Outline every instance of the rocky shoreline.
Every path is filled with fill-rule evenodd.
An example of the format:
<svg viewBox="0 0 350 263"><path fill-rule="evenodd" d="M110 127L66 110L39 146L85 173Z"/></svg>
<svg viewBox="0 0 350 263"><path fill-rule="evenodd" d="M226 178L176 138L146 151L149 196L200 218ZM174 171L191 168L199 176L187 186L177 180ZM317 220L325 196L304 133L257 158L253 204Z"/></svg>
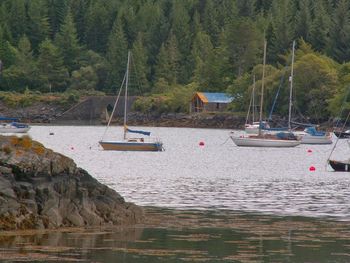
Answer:
<svg viewBox="0 0 350 263"><path fill-rule="evenodd" d="M133 126L175 127L198 128L242 129L244 129L246 118L245 114L241 113L223 112L207 112L187 114L183 113L164 113L160 114L152 113L144 113L132 111L128 114L128 125ZM105 116L95 115L91 118L91 114L87 113L85 108L78 113L70 114L68 108L57 102L48 103L42 102L38 102L30 106L22 107L10 108L0 101L0 108L1 116L10 117L17 117L20 121L32 124L72 125L102 125L106 124ZM324 129L332 129L335 123L331 120L313 120L295 120L299 122L307 123L306 122L319 124ZM272 126L277 127L283 124L287 126L287 120L278 116L274 116ZM123 121L121 115L113 120L114 124L122 125ZM72 107L75 108L78 104Z"/></svg>
<svg viewBox="0 0 350 263"><path fill-rule="evenodd" d="M0 136L0 231L7 231L29 229L53 229L65 227L88 227L108 225L126 225L140 223L144 218L143 209L131 203L127 203L117 192L100 183L84 170L77 167L73 160L46 148L41 144L32 140L27 136L22 137L8 136Z"/></svg>

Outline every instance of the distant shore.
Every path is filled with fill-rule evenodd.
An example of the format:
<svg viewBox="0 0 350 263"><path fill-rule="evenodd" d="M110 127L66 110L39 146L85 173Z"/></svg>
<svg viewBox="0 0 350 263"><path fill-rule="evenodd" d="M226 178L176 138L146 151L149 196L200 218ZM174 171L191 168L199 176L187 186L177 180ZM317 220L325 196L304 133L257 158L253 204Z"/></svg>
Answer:
<svg viewBox="0 0 350 263"><path fill-rule="evenodd" d="M207 112L187 114L185 113L164 113L160 114L152 113L143 113L134 111L128 114L128 125L133 126L175 127L198 128L238 129L244 129L246 117L244 113L222 112ZM82 112L71 114L66 114L67 108L58 103L51 103L39 102L26 107L9 107L0 101L0 116L7 117L17 117L19 121L37 125L106 125L107 121L105 116L95 115L92 117L86 112ZM320 127L331 130L333 126L332 121L324 121L310 120L310 123L320 124ZM287 121L277 116L275 117L272 126L276 127ZM112 123L119 125L123 125L122 118L119 113Z"/></svg>

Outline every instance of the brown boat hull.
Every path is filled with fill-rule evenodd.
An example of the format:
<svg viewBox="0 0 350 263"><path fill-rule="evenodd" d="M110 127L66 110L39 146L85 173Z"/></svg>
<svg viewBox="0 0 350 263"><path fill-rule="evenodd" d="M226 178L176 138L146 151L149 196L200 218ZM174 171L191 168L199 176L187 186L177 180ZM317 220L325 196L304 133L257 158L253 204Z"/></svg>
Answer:
<svg viewBox="0 0 350 263"><path fill-rule="evenodd" d="M161 151L163 150L162 143L158 142L151 143L149 142L121 142L103 141L99 141L100 144L104 150L121 151Z"/></svg>

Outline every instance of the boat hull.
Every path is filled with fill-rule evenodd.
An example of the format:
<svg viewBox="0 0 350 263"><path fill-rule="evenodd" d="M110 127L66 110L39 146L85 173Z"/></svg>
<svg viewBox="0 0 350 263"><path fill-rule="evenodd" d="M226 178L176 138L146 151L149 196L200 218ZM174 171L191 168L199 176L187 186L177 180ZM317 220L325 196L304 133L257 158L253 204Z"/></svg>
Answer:
<svg viewBox="0 0 350 263"><path fill-rule="evenodd" d="M350 133L348 132L334 132L334 133L337 137L341 139L346 138L350 138Z"/></svg>
<svg viewBox="0 0 350 263"><path fill-rule="evenodd" d="M8 128L0 127L0 133L25 133L29 131L30 129L30 127L20 128Z"/></svg>
<svg viewBox="0 0 350 263"><path fill-rule="evenodd" d="M297 140L293 140L271 139L258 138L250 137L238 137L230 136L233 141L237 146L250 147L294 147L300 145L301 142Z"/></svg>
<svg viewBox="0 0 350 263"><path fill-rule="evenodd" d="M296 133L296 136L301 136L301 143L304 144L332 144L332 137L330 136L315 136L307 134L303 135L297 135Z"/></svg>
<svg viewBox="0 0 350 263"><path fill-rule="evenodd" d="M99 144L101 145L104 150L121 151L161 151L163 150L162 143L154 142L155 143L147 142L122 142L104 141L100 141Z"/></svg>
<svg viewBox="0 0 350 263"><path fill-rule="evenodd" d="M248 134L258 134L259 132L259 128L257 127L245 127L245 132Z"/></svg>
<svg viewBox="0 0 350 263"><path fill-rule="evenodd" d="M350 163L341 162L332 160L329 160L329 165L335 170L333 171L349 172L350 170Z"/></svg>

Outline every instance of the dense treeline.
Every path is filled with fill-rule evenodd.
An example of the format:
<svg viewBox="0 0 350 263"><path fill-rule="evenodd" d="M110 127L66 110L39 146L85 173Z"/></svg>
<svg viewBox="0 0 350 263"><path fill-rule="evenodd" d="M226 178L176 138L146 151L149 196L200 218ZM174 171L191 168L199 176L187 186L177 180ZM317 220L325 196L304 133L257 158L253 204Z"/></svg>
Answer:
<svg viewBox="0 0 350 263"><path fill-rule="evenodd" d="M276 107L277 112L284 114L287 109L288 76L290 71L290 54L293 40L298 40L295 65L295 108L305 115L316 118L323 118L337 114L350 82L350 2L346 0L128 0L0 0L0 50L1 68L0 89L21 92L27 90L44 92L63 92L69 90L95 90L113 94L123 79L128 50L132 50L133 62L141 88L132 87L131 92L135 94L153 94L153 98L147 100L146 106L140 101L138 107L143 110L176 111L187 110L187 101L193 90L218 91L227 91L235 96L234 110L245 111L248 105L254 76L258 86L261 82L263 42L266 38L268 45L267 53L266 108L270 107L277 90L281 86L280 99Z"/></svg>

